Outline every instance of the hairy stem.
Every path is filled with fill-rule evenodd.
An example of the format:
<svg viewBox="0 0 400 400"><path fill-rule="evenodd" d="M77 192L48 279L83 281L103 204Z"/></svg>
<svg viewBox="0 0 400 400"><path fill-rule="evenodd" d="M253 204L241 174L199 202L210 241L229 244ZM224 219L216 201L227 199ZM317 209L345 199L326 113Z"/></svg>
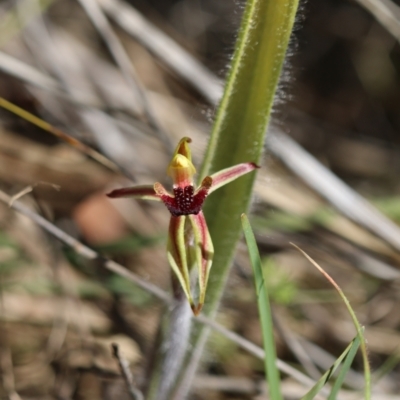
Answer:
<svg viewBox="0 0 400 400"><path fill-rule="evenodd" d="M154 370L152 375L149 393L147 399L165 400L169 398L169 394L177 381L189 342L191 327L192 315L192 311L180 284L173 274L172 278L174 302L168 315L168 320L162 334L161 344L159 348L160 353Z"/></svg>

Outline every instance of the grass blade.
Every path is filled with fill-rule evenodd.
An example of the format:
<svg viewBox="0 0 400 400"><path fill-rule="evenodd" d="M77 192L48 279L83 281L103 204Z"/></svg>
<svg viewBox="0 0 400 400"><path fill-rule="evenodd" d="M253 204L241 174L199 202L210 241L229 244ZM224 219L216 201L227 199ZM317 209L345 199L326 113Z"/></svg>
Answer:
<svg viewBox="0 0 400 400"><path fill-rule="evenodd" d="M352 351L356 352L360 344L360 340L357 335L344 351L332 365L325 373L317 382L300 400L312 400L317 395L324 385L328 382L330 378L341 363ZM328 398L331 399L331 397Z"/></svg>
<svg viewBox="0 0 400 400"><path fill-rule="evenodd" d="M263 345L265 352L265 372L271 400L281 400L282 396L280 388L280 377L279 372L276 366L276 362L277 358L273 332L273 324L268 294L263 275L260 256L252 228L246 215L242 214L241 220L253 271L257 296L258 306L261 323L263 341Z"/></svg>
<svg viewBox="0 0 400 400"><path fill-rule="evenodd" d="M346 356L339 374L333 386L330 394L327 400L335 400L339 391L342 386L347 373L351 366L360 344L358 335L353 341L350 351L348 352Z"/></svg>
<svg viewBox="0 0 400 400"><path fill-rule="evenodd" d="M199 179L222 169L244 162L259 162L263 150L265 133L267 128L278 82L297 10L298 0L247 0L246 5L231 67L225 87L224 93L217 112L207 151L203 163ZM238 216L247 210L251 197L255 174L251 173L227 185L211 195L204 208L207 221L216 251L209 282L205 311L208 315L215 310L221 296L236 244L242 232Z"/></svg>
<svg viewBox="0 0 400 400"><path fill-rule="evenodd" d="M0 98L0 107L16 115L34 125L62 140L88 156L114 172L119 172L119 168L116 164L100 153L59 129L38 117L1 97Z"/></svg>
<svg viewBox="0 0 400 400"><path fill-rule="evenodd" d="M324 276L334 287L337 291L342 299L351 317L356 329L358 336L360 340L360 346L363 359L364 367L365 390L364 395L365 400L371 400L371 374L367 351L366 344L362 328L350 303L342 290L329 274L318 265L310 256L297 246L295 244L291 243L294 247L308 259Z"/></svg>

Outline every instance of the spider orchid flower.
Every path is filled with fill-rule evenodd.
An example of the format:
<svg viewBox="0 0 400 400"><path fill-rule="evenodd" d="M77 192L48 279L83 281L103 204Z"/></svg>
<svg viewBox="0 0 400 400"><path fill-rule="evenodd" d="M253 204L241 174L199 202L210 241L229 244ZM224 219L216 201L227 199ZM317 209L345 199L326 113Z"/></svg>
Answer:
<svg viewBox="0 0 400 400"><path fill-rule="evenodd" d="M199 314L204 304L206 289L213 258L214 251L212 242L202 210L202 206L207 196L217 189L233 180L258 168L255 163L243 163L222 170L210 176L206 176L202 181L199 187L194 187L193 180L196 170L192 162L191 152L188 144L192 139L184 137L177 146L171 162L168 167L167 174L173 179L173 189L171 193L166 190L161 183L156 182L153 186L147 185L124 188L115 190L106 195L111 198L131 197L149 200L162 201L171 214L168 237L167 252L168 260L186 296L195 315ZM198 273L198 302L196 306L192 295L190 273L194 265L197 265Z"/></svg>

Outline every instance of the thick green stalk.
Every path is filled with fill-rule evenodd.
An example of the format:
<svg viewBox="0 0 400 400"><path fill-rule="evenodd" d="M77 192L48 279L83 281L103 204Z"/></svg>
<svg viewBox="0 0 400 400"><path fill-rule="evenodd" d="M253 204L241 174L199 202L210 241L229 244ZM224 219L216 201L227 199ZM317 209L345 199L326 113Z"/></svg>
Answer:
<svg viewBox="0 0 400 400"><path fill-rule="evenodd" d="M223 96L216 117L208 147L199 178L219 170L243 162L259 162L263 149L265 132L269 122L272 107L299 0L249 0L246 6L233 60ZM251 197L255 174L252 173L222 188L208 199L205 208L205 212L215 249L215 255L209 283L205 310L208 314L215 310L221 296L235 247L241 232L240 215L247 210Z"/></svg>
<svg viewBox="0 0 400 400"><path fill-rule="evenodd" d="M201 171L200 178L224 168L243 162L259 162L262 154L265 133L270 119L270 115L298 4L298 0L247 0L233 59L222 99L217 112L209 144ZM205 211L207 221L215 249L215 254L208 285L204 312L209 315L214 314L219 303L237 242L241 233L240 215L249 207L255 174L251 173L220 189L207 200ZM180 399L185 397L198 361L197 356L189 357L182 370L183 377L174 398ZM201 348L206 334L204 330L196 333L194 344L197 348L196 354L202 354Z"/></svg>

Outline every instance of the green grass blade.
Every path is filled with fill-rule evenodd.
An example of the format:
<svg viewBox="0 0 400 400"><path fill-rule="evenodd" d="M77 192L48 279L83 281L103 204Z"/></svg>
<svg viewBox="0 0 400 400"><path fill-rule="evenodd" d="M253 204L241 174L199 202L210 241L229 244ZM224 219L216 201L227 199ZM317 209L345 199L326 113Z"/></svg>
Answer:
<svg viewBox="0 0 400 400"><path fill-rule="evenodd" d="M274 339L272 318L268 294L264 279L261 265L261 261L253 231L246 215L244 213L241 218L243 230L247 244L249 254L253 271L257 296L258 306L261 324L264 350L265 350L265 372L271 400L279 400L283 399L280 388L280 375L275 363L277 359Z"/></svg>
<svg viewBox="0 0 400 400"><path fill-rule="evenodd" d="M291 243L296 249L300 252L317 268L332 285L335 288L342 299L351 317L359 338L360 340L360 346L363 359L364 369L365 388L364 395L365 400L371 400L371 373L365 339L364 336L363 329L358 320L355 313L343 291L328 273L315 262L310 256L297 246L295 244Z"/></svg>
<svg viewBox="0 0 400 400"><path fill-rule="evenodd" d="M201 172L201 179L206 175L234 164L246 161L258 161L262 149L264 133L269 121L270 113L294 21L298 5L298 0L248 0L245 9L233 59L222 99L215 120L208 148Z"/></svg>
<svg viewBox="0 0 400 400"><path fill-rule="evenodd" d="M200 179L207 175L242 162L259 162L262 153L265 133L270 119L270 113L294 21L299 0L247 0L241 27L223 97L217 112L209 144L201 170ZM212 312L219 302L235 247L241 232L239 216L246 211L250 201L255 174L251 173L220 189L211 195L205 206L205 214L216 251L209 282L205 309L206 313Z"/></svg>
<svg viewBox="0 0 400 400"><path fill-rule="evenodd" d="M351 366L360 344L359 336L358 336L353 340L351 348L344 360L343 365L337 378L333 386L330 394L327 400L335 400L341 387L342 387L345 377Z"/></svg>
<svg viewBox="0 0 400 400"><path fill-rule="evenodd" d="M355 352L358 348L360 343L359 337L357 335L350 344L332 365L310 390L299 400L313 400L316 395L317 395L324 385L328 382L330 378L342 362L349 354L355 347Z"/></svg>

